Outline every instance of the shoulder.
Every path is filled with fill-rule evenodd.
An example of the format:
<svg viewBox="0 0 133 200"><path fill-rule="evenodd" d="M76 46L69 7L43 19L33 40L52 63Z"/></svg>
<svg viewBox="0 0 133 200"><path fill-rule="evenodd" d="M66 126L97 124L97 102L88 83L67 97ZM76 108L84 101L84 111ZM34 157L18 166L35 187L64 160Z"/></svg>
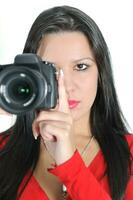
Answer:
<svg viewBox="0 0 133 200"><path fill-rule="evenodd" d="M125 137L128 143L129 147L132 147L133 145L133 134L125 134Z"/></svg>
<svg viewBox="0 0 133 200"><path fill-rule="evenodd" d="M9 135L5 134L4 136L4 134L0 134L0 150L4 148L4 147L8 141L9 139Z"/></svg>
<svg viewBox="0 0 133 200"><path fill-rule="evenodd" d="M131 153L133 156L133 134L125 134L125 137L129 147Z"/></svg>

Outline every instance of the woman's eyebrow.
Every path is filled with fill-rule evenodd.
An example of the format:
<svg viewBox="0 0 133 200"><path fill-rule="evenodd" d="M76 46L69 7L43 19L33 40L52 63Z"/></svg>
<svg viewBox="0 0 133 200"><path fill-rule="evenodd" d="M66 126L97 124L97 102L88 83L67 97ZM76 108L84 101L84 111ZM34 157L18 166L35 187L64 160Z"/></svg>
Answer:
<svg viewBox="0 0 133 200"><path fill-rule="evenodd" d="M90 57L85 57L83 58L78 59L72 61L75 63L78 62L85 60L90 60L94 62L95 62L94 58Z"/></svg>
<svg viewBox="0 0 133 200"><path fill-rule="evenodd" d="M72 63L82 62L80 61L88 60L92 60L90 61L95 62L94 58L90 57L85 57L83 58L78 59L74 59L73 58ZM46 62L51 63L57 66L57 63L55 62L53 62L47 59L43 58L43 61Z"/></svg>

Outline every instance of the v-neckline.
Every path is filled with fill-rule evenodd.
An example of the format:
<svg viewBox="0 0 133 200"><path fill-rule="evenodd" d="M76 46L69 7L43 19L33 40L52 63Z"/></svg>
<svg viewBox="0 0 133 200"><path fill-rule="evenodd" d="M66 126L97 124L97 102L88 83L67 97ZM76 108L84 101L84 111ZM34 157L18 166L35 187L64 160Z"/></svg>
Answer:
<svg viewBox="0 0 133 200"><path fill-rule="evenodd" d="M88 168L92 171L95 166L95 162L97 162L97 160L101 157L99 156L103 153L102 152L100 148L99 150L91 162L87 167ZM32 180L38 187L41 191L42 192L44 193L47 199L49 199L49 198L46 193L44 189L43 189L34 175L33 174L31 178Z"/></svg>

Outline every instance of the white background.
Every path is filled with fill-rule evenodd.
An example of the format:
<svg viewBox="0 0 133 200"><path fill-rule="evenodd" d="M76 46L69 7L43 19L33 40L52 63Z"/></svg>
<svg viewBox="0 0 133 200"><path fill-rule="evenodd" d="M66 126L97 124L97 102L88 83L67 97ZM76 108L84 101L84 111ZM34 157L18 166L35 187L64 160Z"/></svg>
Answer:
<svg viewBox="0 0 133 200"><path fill-rule="evenodd" d="M93 0L89 1L79 0L39 0L35 1L27 0L20 1L16 0L4 0L0 7L0 64L4 64L13 62L15 55L21 53L23 49L27 35L32 24L36 17L44 10L51 7L61 5L68 5L76 7L82 10L92 17L96 22L100 28L109 47L112 57L112 61L115 80L116 87L121 107L126 118L130 125L133 129L133 119L132 114L133 108L132 104L133 100L133 49L133 11L132 0L110 0L112 1L104 0Z"/></svg>

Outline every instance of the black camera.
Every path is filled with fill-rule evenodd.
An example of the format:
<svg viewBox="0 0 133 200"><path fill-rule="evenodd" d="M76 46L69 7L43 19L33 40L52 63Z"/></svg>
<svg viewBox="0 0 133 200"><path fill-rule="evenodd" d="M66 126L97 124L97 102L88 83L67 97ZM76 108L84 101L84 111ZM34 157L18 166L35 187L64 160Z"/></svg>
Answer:
<svg viewBox="0 0 133 200"><path fill-rule="evenodd" d="M53 108L56 106L58 95L57 83L56 74L56 69L54 65L54 64L44 61L42 61L40 57L35 54L27 53L23 54L21 54L16 56L13 64L5 65L1 65L0 68L0 107L1 107L5 110L10 113L17 114L22 114L26 112L34 110L49 109Z"/></svg>

